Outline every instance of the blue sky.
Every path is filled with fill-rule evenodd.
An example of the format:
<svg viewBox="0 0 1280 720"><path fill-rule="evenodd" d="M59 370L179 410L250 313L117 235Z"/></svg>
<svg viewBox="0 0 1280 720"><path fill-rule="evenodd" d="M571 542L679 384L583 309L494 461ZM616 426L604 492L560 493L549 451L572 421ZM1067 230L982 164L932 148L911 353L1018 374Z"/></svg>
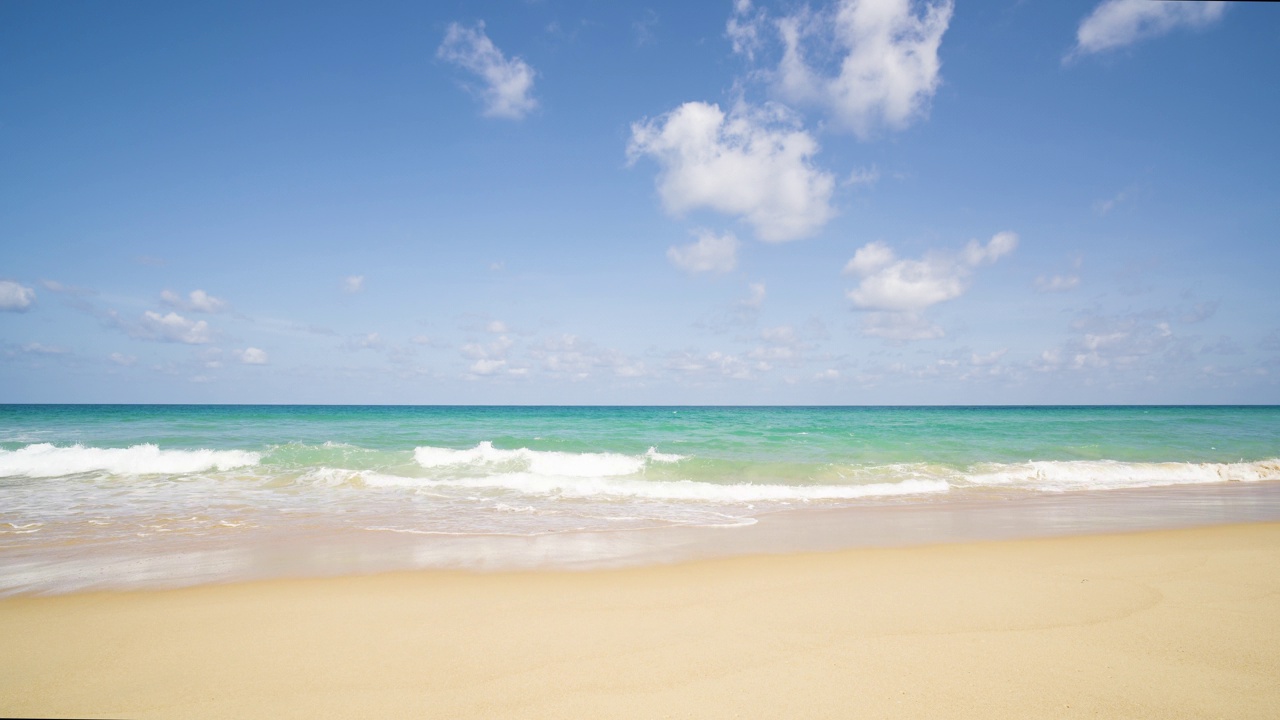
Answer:
<svg viewBox="0 0 1280 720"><path fill-rule="evenodd" d="M3 3L0 16L0 402L896 404L1280 402L1280 176L1279 5L1243 3L840 0L826 3L603 3L544 0L532 3Z"/></svg>

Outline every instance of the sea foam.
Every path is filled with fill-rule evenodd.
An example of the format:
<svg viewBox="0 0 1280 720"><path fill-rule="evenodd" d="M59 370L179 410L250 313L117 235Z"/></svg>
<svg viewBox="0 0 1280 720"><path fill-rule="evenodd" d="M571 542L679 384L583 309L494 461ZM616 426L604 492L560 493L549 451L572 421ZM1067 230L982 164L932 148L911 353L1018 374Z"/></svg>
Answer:
<svg viewBox="0 0 1280 720"><path fill-rule="evenodd" d="M1221 463L1087 461L1034 461L1012 464L978 464L961 477L962 483L974 485L1018 487L1049 492L1077 490L1111 489L1225 482L1231 481L1252 482L1266 480L1280 480L1280 458L1253 462Z"/></svg>
<svg viewBox="0 0 1280 720"><path fill-rule="evenodd" d="M555 495L580 498L607 496L668 500L727 502L792 501L845 499L949 492L950 486L944 481L917 480L859 485L795 485L742 483L724 484L684 480L674 481L656 481L622 478L579 478L538 475L527 473L506 473L476 478L463 478L440 480L382 475L361 477L367 486L434 487L451 487L475 490L498 489L529 495Z"/></svg>
<svg viewBox="0 0 1280 720"><path fill-rule="evenodd" d="M417 447L414 452L415 461L425 469L467 469L491 471L499 466L515 471L522 471L537 476L574 477L584 478L629 476L641 473L648 462L672 463L685 459L681 455L659 453L653 446L644 454L636 456L617 453L575 453L555 451L540 451L523 448L509 450L494 448L491 442L483 441L475 447L462 450L429 446Z"/></svg>
<svg viewBox="0 0 1280 720"><path fill-rule="evenodd" d="M143 444L125 448L98 448L81 446L59 447L46 442L11 451L0 450L0 477L55 477L87 473L102 472L117 475L184 474L216 470L226 470L259 464L260 453L235 450L162 450L154 444Z"/></svg>

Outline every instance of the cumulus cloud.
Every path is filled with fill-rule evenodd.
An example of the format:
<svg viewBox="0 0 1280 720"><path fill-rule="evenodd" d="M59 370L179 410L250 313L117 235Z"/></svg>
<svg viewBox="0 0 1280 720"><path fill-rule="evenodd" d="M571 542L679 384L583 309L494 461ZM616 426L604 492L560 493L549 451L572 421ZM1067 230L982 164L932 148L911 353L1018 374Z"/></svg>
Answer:
<svg viewBox="0 0 1280 720"><path fill-rule="evenodd" d="M785 108L773 104L759 109L740 104L728 115L715 104L689 102L665 115L633 124L627 156L632 164L642 156L652 157L661 167L656 189L667 211L677 215L702 207L745 219L760 239L770 242L794 240L814 234L834 215L830 202L835 183L832 175L815 167L810 160L819 149L816 141Z"/></svg>
<svg viewBox="0 0 1280 720"><path fill-rule="evenodd" d="M200 289L194 290L185 298L178 294L166 289L161 294L161 300L166 304L179 310L212 314L221 312L227 309L228 305L225 301L211 295Z"/></svg>
<svg viewBox="0 0 1280 720"><path fill-rule="evenodd" d="M1013 251L1018 243L1017 234L1001 231L984 244L972 239L959 254L932 252L919 259L900 259L884 242L876 241L859 248L845 266L844 273L860 278L858 286L848 292L848 297L857 309L869 311L864 318L864 334L895 340L917 340L941 337L944 331L923 317L922 313L931 306L960 297L968 288L973 272L977 267L994 262Z"/></svg>
<svg viewBox="0 0 1280 720"><path fill-rule="evenodd" d="M738 303L743 307L753 309L758 309L762 306L767 294L766 285L761 282L748 284L749 296L742 300Z"/></svg>
<svg viewBox="0 0 1280 720"><path fill-rule="evenodd" d="M776 92L790 102L823 108L839 125L865 139L879 128L901 129L928 111L929 103L940 83L938 50L953 13L952 0L920 3L909 0L840 0L829 10L815 13L807 9L778 19L775 24L784 47L782 59L773 77ZM814 58L837 57L839 63L815 63Z"/></svg>
<svg viewBox="0 0 1280 720"><path fill-rule="evenodd" d="M508 332L508 327L504 322L497 320L493 320L488 323L485 328L488 333L500 334Z"/></svg>
<svg viewBox="0 0 1280 720"><path fill-rule="evenodd" d="M172 311L165 315L150 311L144 313L138 328L138 335L145 338L169 342L177 342L187 344L206 344L211 342L211 330L206 320L195 321L184 317Z"/></svg>
<svg viewBox="0 0 1280 720"><path fill-rule="evenodd" d="M117 352L109 354L109 359L116 364L127 367L135 364L137 360L136 356L127 355Z"/></svg>
<svg viewBox="0 0 1280 720"><path fill-rule="evenodd" d="M683 246L672 246L667 251L667 257L671 263L682 270L691 273L711 272L722 273L731 271L736 265L739 242L731 232L719 236L708 230L700 230L695 233L698 238L696 242Z"/></svg>
<svg viewBox="0 0 1280 720"><path fill-rule="evenodd" d="M349 294L359 293L363 290L365 278L363 275L354 275L344 278L342 285L343 291Z"/></svg>
<svg viewBox="0 0 1280 720"><path fill-rule="evenodd" d="M258 348L250 347L238 353L241 360L244 364L259 365L264 365L268 363L268 356L266 352Z"/></svg>
<svg viewBox="0 0 1280 720"><path fill-rule="evenodd" d="M1077 43L1066 59L1118 49L1146 39L1160 36L1180 27L1197 28L1204 27L1221 19L1226 6L1225 2L1159 2L1151 0L1104 0L1081 23L1077 31Z"/></svg>
<svg viewBox="0 0 1280 720"><path fill-rule="evenodd" d="M33 288L27 287L12 281L0 281L0 311L25 312L36 299L36 294Z"/></svg>
<svg viewBox="0 0 1280 720"><path fill-rule="evenodd" d="M485 33L485 26L482 20L473 27L466 27L456 22L449 25L444 40L437 50L437 57L472 73L480 79L482 86L471 88L484 104L483 115L520 120L537 107L537 101L531 96L536 73L532 67L519 57L508 58L499 50Z"/></svg>

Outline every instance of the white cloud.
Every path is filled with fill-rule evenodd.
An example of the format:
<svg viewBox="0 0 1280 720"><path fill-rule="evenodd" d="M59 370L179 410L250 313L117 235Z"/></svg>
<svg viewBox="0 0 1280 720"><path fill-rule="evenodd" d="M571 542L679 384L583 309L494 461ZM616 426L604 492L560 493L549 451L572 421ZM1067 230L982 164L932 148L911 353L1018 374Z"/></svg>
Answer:
<svg viewBox="0 0 1280 720"><path fill-rule="evenodd" d="M952 0L916 4L909 0L839 0L831 10L814 14L807 9L775 21L785 49L774 79L777 92L791 102L822 107L842 126L865 139L882 126L899 130L927 112L929 102L940 84L938 50L953 13ZM838 68L825 69L810 63L810 57L839 57Z"/></svg>
<svg viewBox="0 0 1280 720"><path fill-rule="evenodd" d="M225 301L211 295L200 289L192 291L186 299L178 294L166 289L161 294L161 299L165 304L183 311L207 313L211 314L221 312L227 309L228 305Z"/></svg>
<svg viewBox="0 0 1280 720"><path fill-rule="evenodd" d="M135 364L137 360L136 356L125 355L118 352L110 354L109 359L113 362L122 366L131 366Z"/></svg>
<svg viewBox="0 0 1280 720"><path fill-rule="evenodd" d="M143 316L139 328L141 336L151 339L169 342L178 342L188 344L208 344L211 340L211 329L206 321L196 321L180 316L175 311L164 315L148 310Z"/></svg>
<svg viewBox="0 0 1280 720"><path fill-rule="evenodd" d="M882 241L875 241L860 248L856 251L854 257L849 260L844 269L845 274L867 275L873 273L890 264L896 259L892 250Z"/></svg>
<svg viewBox="0 0 1280 720"><path fill-rule="evenodd" d="M1223 2L1159 2L1151 0L1104 0L1081 23L1077 31L1077 43L1066 59L1121 48L1145 39L1161 36L1179 27L1199 28L1220 20L1227 5Z"/></svg>
<svg viewBox="0 0 1280 720"><path fill-rule="evenodd" d="M967 288L972 270L980 265L992 262L1014 250L1018 241L1017 235L1011 232L997 233L986 245L972 240L958 257L934 252L919 260L898 259L890 248L882 242L870 243L860 248L846 265L844 272L862 277L859 286L848 293L855 306L862 309L893 312L919 312L935 304L959 297Z"/></svg>
<svg viewBox="0 0 1280 720"><path fill-rule="evenodd" d="M0 281L0 311L25 312L36 299L36 294L33 288L27 287L12 281Z"/></svg>
<svg viewBox="0 0 1280 720"><path fill-rule="evenodd" d="M470 366L469 371L472 375L487 376L493 375L503 370L507 364L507 360L482 358L477 360Z"/></svg>
<svg viewBox="0 0 1280 720"><path fill-rule="evenodd" d="M1036 289L1040 292L1044 293L1055 292L1063 292L1071 290L1077 287L1080 282L1079 276L1073 275L1055 275L1051 277L1039 276L1036 280Z"/></svg>
<svg viewBox="0 0 1280 720"><path fill-rule="evenodd" d="M495 320L488 323L485 328L488 333L500 334L508 332L508 327L503 321Z"/></svg>
<svg viewBox="0 0 1280 720"><path fill-rule="evenodd" d="M994 262L1017 248L1018 236L1011 232L996 233L985 245L972 239L959 254L929 253L921 259L899 259L885 243L878 241L862 246L845 266L844 273L860 277L859 285L847 293L857 309L870 311L864 319L863 332L868 335L899 341L930 339L943 336L942 329L926 320L921 313L933 305L958 298L968 289L973 271L977 267Z"/></svg>
<svg viewBox="0 0 1280 720"><path fill-rule="evenodd" d="M239 353L241 361L245 364L260 365L264 365L268 363L268 356L266 352L258 348L249 347Z"/></svg>
<svg viewBox="0 0 1280 720"><path fill-rule="evenodd" d="M730 39L734 52L746 56L749 60L754 59L754 54L762 45L761 31L768 20L764 11L754 9L751 0L735 0L733 13L726 24L726 36Z"/></svg>
<svg viewBox="0 0 1280 720"><path fill-rule="evenodd" d="M645 155L653 157L662 168L657 180L657 189L667 212L678 215L697 208L706 208L745 219L760 239L771 242L794 240L816 233L834 214L829 202L834 188L834 176L813 166L809 159L819 150L815 139L798 125L793 114L778 105L755 109L741 105L727 116L718 105L691 101L660 117L633 124L628 153L630 163Z"/></svg>
<svg viewBox="0 0 1280 720"><path fill-rule="evenodd" d="M838 370L829 368L815 374L814 379L820 381L832 381L840 379L840 374Z"/></svg>
<svg viewBox="0 0 1280 720"><path fill-rule="evenodd" d="M365 278L363 275L353 275L345 278L342 285L343 291L349 294L359 293L363 290Z"/></svg>
<svg viewBox="0 0 1280 720"><path fill-rule="evenodd" d="M699 230L695 233L699 240L686 246L673 246L668 249L667 256L671 263L682 270L692 273L709 272L723 273L731 271L736 265L739 242L732 233L717 235L708 230Z"/></svg>
<svg viewBox="0 0 1280 720"><path fill-rule="evenodd" d="M531 96L536 71L519 57L507 58L486 35L483 20L470 29L454 22L449 25L444 40L437 50L437 57L477 75L484 85L476 90L485 106L483 115L520 120L537 107L537 101Z"/></svg>

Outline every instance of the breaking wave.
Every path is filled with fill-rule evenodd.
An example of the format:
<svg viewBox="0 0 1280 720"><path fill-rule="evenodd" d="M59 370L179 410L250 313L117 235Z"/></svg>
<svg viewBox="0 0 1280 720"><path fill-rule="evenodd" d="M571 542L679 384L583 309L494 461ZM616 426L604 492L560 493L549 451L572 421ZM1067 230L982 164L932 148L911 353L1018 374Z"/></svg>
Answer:
<svg viewBox="0 0 1280 720"><path fill-rule="evenodd" d="M154 444L143 444L125 448L98 448L81 446L59 447L46 442L11 451L0 449L0 477L55 477L88 473L106 473L118 475L184 474L218 470L224 470L257 465L261 457L259 453L236 450L162 450Z"/></svg>

